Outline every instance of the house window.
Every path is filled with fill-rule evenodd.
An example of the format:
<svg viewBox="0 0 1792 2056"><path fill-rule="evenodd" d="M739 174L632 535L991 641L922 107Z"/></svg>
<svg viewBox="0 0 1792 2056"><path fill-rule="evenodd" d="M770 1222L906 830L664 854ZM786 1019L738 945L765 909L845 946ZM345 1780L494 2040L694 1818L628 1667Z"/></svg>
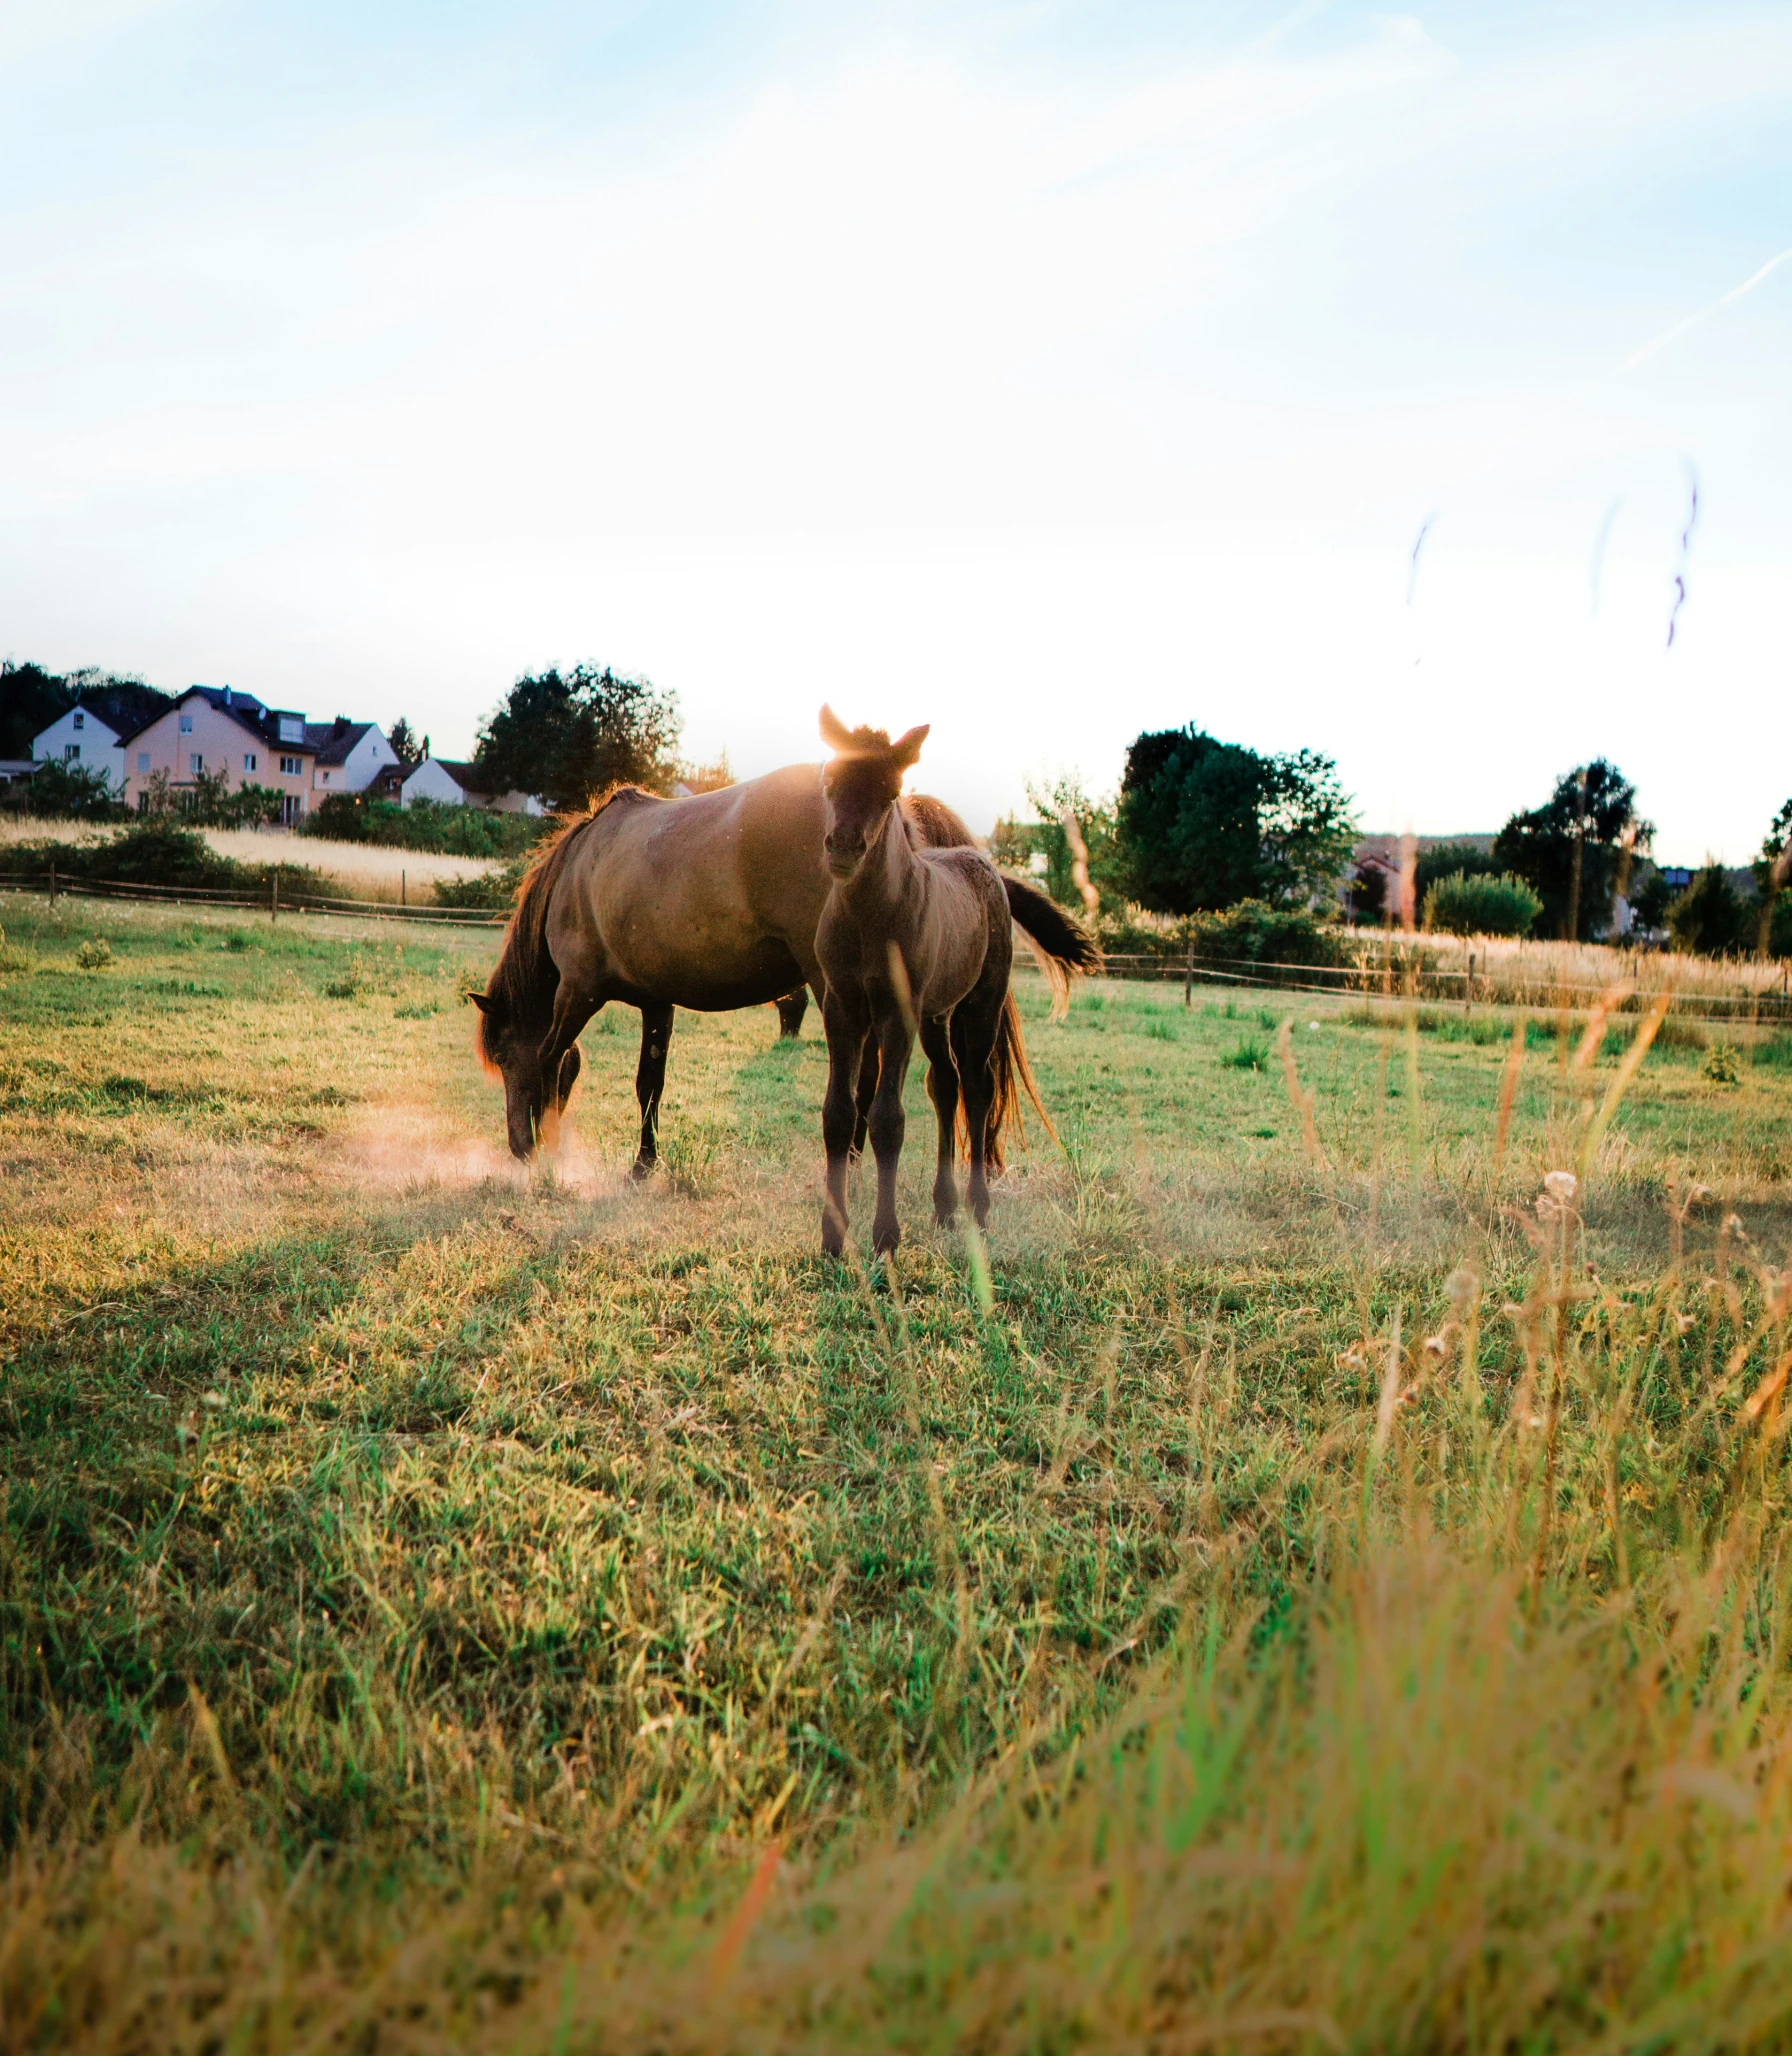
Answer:
<svg viewBox="0 0 1792 2056"><path fill-rule="evenodd" d="M137 755L137 770L140 775L145 775L150 772L151 764L151 757L149 751L140 751Z"/></svg>
<svg viewBox="0 0 1792 2056"><path fill-rule="evenodd" d="M245 753L243 760L243 769L245 773L254 773L258 766L258 757L256 753Z"/></svg>
<svg viewBox="0 0 1792 2056"><path fill-rule="evenodd" d="M300 757L292 755L282 755L279 761L281 775L296 776L300 774L302 767Z"/></svg>
<svg viewBox="0 0 1792 2056"><path fill-rule="evenodd" d="M190 772L195 775L202 774L204 763L202 754L193 752L189 757Z"/></svg>
<svg viewBox="0 0 1792 2056"><path fill-rule="evenodd" d="M73 728L78 731L84 729L84 713L76 710L73 715Z"/></svg>
<svg viewBox="0 0 1792 2056"><path fill-rule="evenodd" d="M81 745L77 743L65 744L64 755L64 761L79 762L81 755Z"/></svg>
<svg viewBox="0 0 1792 2056"><path fill-rule="evenodd" d="M193 733L193 716L189 713L182 713L179 718L179 732L184 735Z"/></svg>
<svg viewBox="0 0 1792 2056"><path fill-rule="evenodd" d="M321 783L328 786L330 774L327 770L321 774Z"/></svg>
<svg viewBox="0 0 1792 2056"><path fill-rule="evenodd" d="M298 717L280 716L279 721L279 740L283 742L297 742L303 739L303 720Z"/></svg>

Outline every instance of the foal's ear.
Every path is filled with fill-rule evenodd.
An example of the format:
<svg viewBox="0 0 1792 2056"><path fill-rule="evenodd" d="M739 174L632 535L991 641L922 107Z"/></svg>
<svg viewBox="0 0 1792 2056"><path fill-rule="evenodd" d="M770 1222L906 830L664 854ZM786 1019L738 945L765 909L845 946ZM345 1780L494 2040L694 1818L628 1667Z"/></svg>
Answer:
<svg viewBox="0 0 1792 2056"><path fill-rule="evenodd" d="M910 729L891 746L890 755L897 764L904 768L912 767L917 761L923 744L930 731L930 724L924 724Z"/></svg>
<svg viewBox="0 0 1792 2056"><path fill-rule="evenodd" d="M489 1013L491 1003L484 993L476 991L470 991L464 996L483 1013Z"/></svg>
<svg viewBox="0 0 1792 2056"><path fill-rule="evenodd" d="M830 706L823 704L819 719L820 736L829 748L837 753L849 752L853 745L852 734L833 712Z"/></svg>

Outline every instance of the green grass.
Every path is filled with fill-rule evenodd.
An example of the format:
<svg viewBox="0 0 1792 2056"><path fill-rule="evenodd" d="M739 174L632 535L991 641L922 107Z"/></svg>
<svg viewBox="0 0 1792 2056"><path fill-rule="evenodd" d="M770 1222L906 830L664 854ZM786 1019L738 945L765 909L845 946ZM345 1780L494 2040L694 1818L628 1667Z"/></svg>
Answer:
<svg viewBox="0 0 1792 2056"><path fill-rule="evenodd" d="M931 1123L916 1067L897 1264L831 1266L817 1255L820 1042L778 1043L772 1012L677 1019L657 1178L632 1186L634 1015L594 1022L571 1134L554 1166L515 1168L459 996L490 961L492 936L15 902L0 987L0 1826L10 1854L0 1932L4 2047L833 2048L1766 2046L1792 2031L1784 1455L1777 1398L1745 1411L1788 1351L1792 1125L1776 1043L1742 1050L1734 1085L1705 1078L1703 1047L1650 1052L1566 1213L1536 1209L1544 1173L1571 1165L1629 1041L1576 1070L1572 1033L1531 1039L1496 1151L1509 1037L1368 1022L1303 998L1286 1043L1314 1119L1309 1145L1266 1006L1181 1003L1175 986L1098 988L1053 1028L1036 980L1020 987L1032 1054L1064 1147L1038 1133L997 1191L984 1299L973 1249L930 1223Z"/></svg>

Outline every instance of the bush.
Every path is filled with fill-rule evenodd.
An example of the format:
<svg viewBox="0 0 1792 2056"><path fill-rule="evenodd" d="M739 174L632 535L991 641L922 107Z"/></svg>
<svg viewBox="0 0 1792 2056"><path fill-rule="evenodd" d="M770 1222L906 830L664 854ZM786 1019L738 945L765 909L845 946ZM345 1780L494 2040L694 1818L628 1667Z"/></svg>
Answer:
<svg viewBox="0 0 1792 2056"><path fill-rule="evenodd" d="M1421 925L1428 931L1465 935L1526 936L1544 905L1540 896L1527 882L1511 873L1474 874L1459 870L1440 879L1425 893Z"/></svg>
<svg viewBox="0 0 1792 2056"><path fill-rule="evenodd" d="M78 967L85 970L96 970L104 968L113 962L113 953L105 938L89 938L81 943L75 953L75 960Z"/></svg>
<svg viewBox="0 0 1792 2056"><path fill-rule="evenodd" d="M68 761L49 760L41 763L31 776L8 788L8 801L20 810L40 818L102 820L124 820L127 812L112 791L107 773L101 768Z"/></svg>
<svg viewBox="0 0 1792 2056"><path fill-rule="evenodd" d="M1222 911L1194 915L1186 926L1196 965L1241 963L1309 967L1331 966L1343 961L1339 930L1308 911L1273 907L1260 900L1246 900Z"/></svg>
<svg viewBox="0 0 1792 2056"><path fill-rule="evenodd" d="M552 818L497 812L418 799L405 806L348 793L331 794L310 813L300 832L315 837L436 853L488 858L514 857L530 850L543 834L558 825Z"/></svg>
<svg viewBox="0 0 1792 2056"><path fill-rule="evenodd" d="M436 903L445 907L507 913L512 907L528 868L528 857L518 856L496 870L473 878L439 880L435 888Z"/></svg>
<svg viewBox="0 0 1792 2056"><path fill-rule="evenodd" d="M324 894L327 885L320 875L297 865L244 864L213 851L200 833L169 816L153 816L124 832L100 841L79 845L47 841L0 845L0 875L41 876L53 868L71 887L85 880L266 894L273 872L278 870L282 895Z"/></svg>

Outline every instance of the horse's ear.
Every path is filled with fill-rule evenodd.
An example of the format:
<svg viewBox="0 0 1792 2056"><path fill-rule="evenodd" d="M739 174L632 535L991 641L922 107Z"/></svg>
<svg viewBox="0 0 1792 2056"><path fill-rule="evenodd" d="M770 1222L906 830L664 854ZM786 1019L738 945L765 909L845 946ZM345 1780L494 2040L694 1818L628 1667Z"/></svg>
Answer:
<svg viewBox="0 0 1792 2056"><path fill-rule="evenodd" d="M823 704L819 719L820 736L829 748L837 753L849 752L852 747L852 734L833 712L830 706Z"/></svg>
<svg viewBox="0 0 1792 2056"><path fill-rule="evenodd" d="M890 753L895 762L904 768L912 767L918 760L922 746L930 731L930 724L923 724L910 729L892 745Z"/></svg>
<svg viewBox="0 0 1792 2056"><path fill-rule="evenodd" d="M491 1002L484 993L476 991L469 991L466 995L467 999L483 1013L489 1013Z"/></svg>

